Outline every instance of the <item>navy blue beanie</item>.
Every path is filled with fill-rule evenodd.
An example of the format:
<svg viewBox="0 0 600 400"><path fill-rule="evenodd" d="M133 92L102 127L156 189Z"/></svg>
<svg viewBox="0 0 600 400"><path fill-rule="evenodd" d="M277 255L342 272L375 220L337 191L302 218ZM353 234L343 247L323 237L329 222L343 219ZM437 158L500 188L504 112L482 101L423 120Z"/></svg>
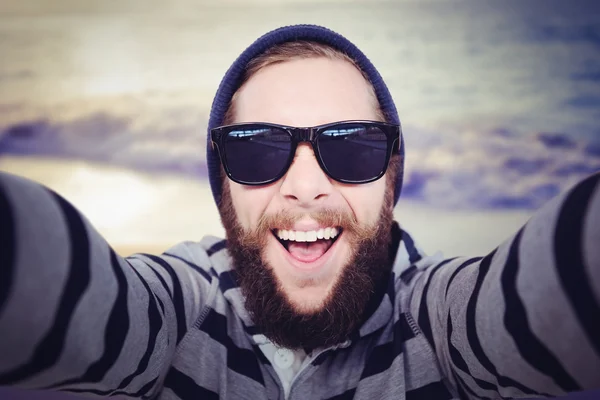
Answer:
<svg viewBox="0 0 600 400"><path fill-rule="evenodd" d="M210 130L222 124L234 93L239 89L242 84L246 69L249 62L269 49L282 43L298 41L308 41L322 43L346 54L366 73L375 91L379 103L387 122L396 124L400 123L396 107L389 91L378 71L363 53L353 44L342 36L326 28L314 25L294 25L280 28L263 35L247 48L235 61L227 71L220 84L212 104L208 126L207 151L207 162L210 185L215 202L219 204L221 199L222 185L220 174L220 161L217 151L213 150L210 140ZM402 139L399 151L400 155L400 166L394 192L394 205L398 200L402 188L404 160L404 143Z"/></svg>

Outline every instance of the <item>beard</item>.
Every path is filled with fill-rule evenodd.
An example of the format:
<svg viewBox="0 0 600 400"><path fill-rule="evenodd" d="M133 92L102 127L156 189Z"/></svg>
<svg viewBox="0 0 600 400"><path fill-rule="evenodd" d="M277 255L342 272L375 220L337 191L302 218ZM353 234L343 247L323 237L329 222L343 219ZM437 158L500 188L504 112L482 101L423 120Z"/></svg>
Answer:
<svg viewBox="0 0 600 400"><path fill-rule="evenodd" d="M254 230L246 231L241 227L235 213L227 180L225 178L219 210L227 237L227 247L234 264L238 283L245 298L245 306L258 330L279 347L309 350L337 345L345 341L358 330L365 319L369 316L371 308L376 306L387 285L394 256L391 243L391 232L393 220L393 186L388 184L382 209L376 223L371 226L361 226L352 215L336 210L327 209L312 213L295 214L283 211L273 215L263 215ZM268 237L274 230L290 226L297 220L307 215L322 226L340 226L351 249L351 255L347 263L340 271L330 291L318 309L304 310L290 301L271 266L265 260L264 255Z"/></svg>

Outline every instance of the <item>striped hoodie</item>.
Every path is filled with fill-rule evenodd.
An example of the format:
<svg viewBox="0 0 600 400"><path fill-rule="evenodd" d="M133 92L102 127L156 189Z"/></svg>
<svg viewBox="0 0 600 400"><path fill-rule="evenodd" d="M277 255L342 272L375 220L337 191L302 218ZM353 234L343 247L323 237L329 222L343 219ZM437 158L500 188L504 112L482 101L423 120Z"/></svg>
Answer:
<svg viewBox="0 0 600 400"><path fill-rule="evenodd" d="M393 236L397 251L391 277L359 330L345 343L311 353L286 392L271 362L253 338L260 335L246 311L225 241L212 237L180 244L160 255L141 254L120 258L77 210L59 195L33 182L7 174L0 175L0 385L96 395L154 399L421 399L541 397L600 387L600 174L593 175L540 209L522 229L484 257L444 259L440 256L427 256L416 248L411 236L394 223Z"/></svg>

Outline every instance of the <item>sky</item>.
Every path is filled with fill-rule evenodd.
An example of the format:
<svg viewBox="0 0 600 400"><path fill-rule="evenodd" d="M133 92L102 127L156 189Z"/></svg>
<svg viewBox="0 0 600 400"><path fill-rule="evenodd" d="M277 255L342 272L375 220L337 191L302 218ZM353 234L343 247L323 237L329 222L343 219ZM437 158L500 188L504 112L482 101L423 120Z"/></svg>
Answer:
<svg viewBox="0 0 600 400"><path fill-rule="evenodd" d="M0 156L81 160L146 172L169 173L206 182L205 131L211 101L225 69L248 44L267 30L286 24L305 22L326 25L353 40L371 59L383 75L395 99L401 117L407 149L405 198L431 207L454 210L534 210L587 175L600 169L600 9L597 2L537 0L496 2L488 1L317 2L302 1L202 2L183 0L166 3L134 1L85 2L66 0L47 2L10 0L0 4L0 131Z"/></svg>

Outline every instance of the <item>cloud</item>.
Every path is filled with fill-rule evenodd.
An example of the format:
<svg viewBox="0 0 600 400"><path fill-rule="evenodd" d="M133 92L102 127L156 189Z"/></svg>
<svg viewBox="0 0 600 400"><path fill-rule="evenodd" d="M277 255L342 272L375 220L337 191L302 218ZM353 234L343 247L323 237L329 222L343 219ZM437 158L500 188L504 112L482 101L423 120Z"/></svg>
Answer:
<svg viewBox="0 0 600 400"><path fill-rule="evenodd" d="M535 209L589 174L600 171L600 162L598 158L598 145L563 132L549 133L545 132L533 133L519 132L507 127L499 126L488 130L474 129L447 129L437 132L410 127L405 130L412 133L407 138L407 163L405 179L407 189L402 196L442 208L465 209Z"/></svg>
<svg viewBox="0 0 600 400"><path fill-rule="evenodd" d="M520 136L518 132L513 129L511 129L507 127L497 127L490 130L489 133L491 135L503 138L510 139L518 138Z"/></svg>
<svg viewBox="0 0 600 400"><path fill-rule="evenodd" d="M545 169L552 161L548 159L529 159L514 157L509 157L504 161L503 167L508 169L517 171L523 175L529 175L538 173Z"/></svg>
<svg viewBox="0 0 600 400"><path fill-rule="evenodd" d="M134 116L117 116L101 112L83 115L73 119L55 121L48 119L34 119L9 125L0 131L0 154L33 155L82 159L113 164L148 171L167 171L197 177L205 177L205 137L201 123L196 116L196 124L187 121L179 115L167 113L146 121L140 121Z"/></svg>
<svg viewBox="0 0 600 400"><path fill-rule="evenodd" d="M590 72L586 72L576 73L571 75L571 79L575 81L594 82L594 83L599 82L600 82L600 71L588 71Z"/></svg>
<svg viewBox="0 0 600 400"><path fill-rule="evenodd" d="M583 152L587 155L600 158L600 142L595 142L597 143L591 143L586 146Z"/></svg>
<svg viewBox="0 0 600 400"><path fill-rule="evenodd" d="M530 209L536 206L532 199L526 196L518 196L500 195L496 197L491 199L488 204L490 208L501 209Z"/></svg>
<svg viewBox="0 0 600 400"><path fill-rule="evenodd" d="M582 95L574 96L569 98L565 101L565 105L572 107L577 108L593 109L600 108L600 96L589 94L584 94Z"/></svg>
<svg viewBox="0 0 600 400"><path fill-rule="evenodd" d="M600 170L600 143L596 141L589 142L564 132L521 132L507 126L499 126L489 129L444 127L438 130L405 126L407 155L402 197L441 208L464 209L535 209L585 176ZM195 109L182 107L138 115L134 113L119 115L102 112L79 113L76 117L54 117L49 114L9 124L0 129L0 154L33 155L87 160L144 171L168 172L183 176L206 179L205 157L206 121Z"/></svg>
<svg viewBox="0 0 600 400"><path fill-rule="evenodd" d="M0 136L0 153L21 154L28 154L51 153L56 151L61 147L60 142L60 138L57 134L56 129L48 121L42 120L36 120L19 123L10 126L4 130Z"/></svg>
<svg viewBox="0 0 600 400"><path fill-rule="evenodd" d="M571 149L577 146L573 139L566 134L562 133L539 133L537 136L539 141L549 148L554 148Z"/></svg>
<svg viewBox="0 0 600 400"><path fill-rule="evenodd" d="M576 163L571 164L567 164L560 167L553 171L553 175L560 177L577 176L588 175L600 171L600 163L594 164Z"/></svg>
<svg viewBox="0 0 600 400"><path fill-rule="evenodd" d="M561 187L557 184L547 183L543 183L536 186L532 187L528 193L520 195L505 195L501 194L490 198L487 204L488 208L513 209L532 209L538 207L549 199L557 195L561 192Z"/></svg>
<svg viewBox="0 0 600 400"><path fill-rule="evenodd" d="M412 171L407 177L405 175L402 190L402 195L414 199L424 199L424 190L426 187L428 182L433 178L437 178L439 174L435 172L417 171Z"/></svg>
<svg viewBox="0 0 600 400"><path fill-rule="evenodd" d="M591 44L595 46L600 46L600 29L596 23L591 22L587 23L564 25L547 23L547 24L534 27L532 37L536 40L544 42L555 42L582 43Z"/></svg>
<svg viewBox="0 0 600 400"><path fill-rule="evenodd" d="M29 70L19 70L15 71L3 73L0 73L0 82L5 81L13 81L29 79L34 77L35 75L33 71Z"/></svg>

